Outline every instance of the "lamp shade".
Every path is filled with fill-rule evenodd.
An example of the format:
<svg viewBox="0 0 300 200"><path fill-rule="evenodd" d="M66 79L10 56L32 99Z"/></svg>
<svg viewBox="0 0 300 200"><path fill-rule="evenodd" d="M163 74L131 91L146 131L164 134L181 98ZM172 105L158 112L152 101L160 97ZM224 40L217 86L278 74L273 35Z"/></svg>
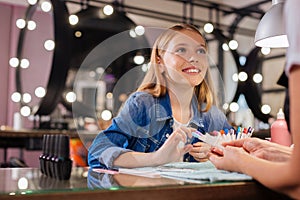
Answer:
<svg viewBox="0 0 300 200"><path fill-rule="evenodd" d="M272 2L272 6L265 14L259 23L259 24L256 31L255 37L255 41L254 41L256 46L263 47L276 48L287 47L289 46L287 36L285 31L283 15L284 5L284 1L282 0L273 0Z"/></svg>

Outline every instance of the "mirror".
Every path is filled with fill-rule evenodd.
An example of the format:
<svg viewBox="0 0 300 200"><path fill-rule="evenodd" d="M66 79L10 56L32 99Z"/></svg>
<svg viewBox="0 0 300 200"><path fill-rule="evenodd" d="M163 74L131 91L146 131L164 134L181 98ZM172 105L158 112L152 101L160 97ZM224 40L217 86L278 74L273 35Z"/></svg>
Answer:
<svg viewBox="0 0 300 200"><path fill-rule="evenodd" d="M150 53L146 50L133 49L135 51L126 52L113 60L105 69L102 65L106 58L102 58L97 64L96 68L92 68L86 69L85 86L82 86L79 97L76 102L69 101L66 97L73 89L73 84L77 71L88 54L100 43L106 39L123 31L136 28L134 22L127 17L124 12L117 10L111 15L107 16L103 15L101 8L89 5L81 9L76 15L80 21L75 25L70 25L69 20L69 14L65 3L60 1L51 1L53 13L53 20L46 24L54 24L53 28L54 36L55 48L52 54L48 56L47 63L53 63L48 74L42 66L37 66L38 70L45 81L46 95L42 98L29 103L21 102L25 105L34 108L33 112L35 116L46 116L52 114L61 103L68 111L72 111L71 103L82 106L84 112L91 109L90 102L86 101L83 97L90 95L98 80L96 79L101 79L103 83L98 96L103 97L107 93L111 93L115 82L127 71L135 66L133 59L138 53L147 57ZM124 39L128 41L125 45L120 43L120 47L128 47L139 44L145 45L149 43L143 35L132 39L129 34ZM24 73L19 67L15 77L19 83L17 90L23 94L22 86L27 86L28 82L22 82L21 78L28 79L31 73ZM25 29L21 31L18 47L19 52L18 57L22 57L22 55L25 51L23 44L26 31ZM25 19L30 20L39 3L28 7ZM106 99L100 98L98 108L101 110L108 106L103 104ZM104 50L113 55L118 49L109 46ZM51 128L51 124L40 122L39 128ZM116 101L109 108L120 107L120 102ZM91 117L89 114L80 113L87 117ZM34 87L39 84L32 82ZM36 68L31 69L36 71Z"/></svg>
<svg viewBox="0 0 300 200"><path fill-rule="evenodd" d="M147 38L143 36L133 38L129 36L136 25L128 16L134 15L125 11L133 11L135 7L129 8L116 2L110 4L115 6L114 15L105 16L100 9L103 5L95 1L86 2L56 1L51 1L52 5L53 17L53 30L49 32L55 40L55 50L44 60L44 64L52 61L51 69L47 70L42 68L40 74L47 86L46 95L38 102L33 101L31 107L35 107L34 112L35 116L46 116L53 113L57 107L63 107L65 113L70 117L70 112L73 111L72 104L82 108L79 112L84 117L98 118L99 113L105 110L109 110L113 117L116 113L127 95L136 85L137 80L130 85L126 85L127 81L122 76L129 71L133 70L135 73L143 75L142 64L133 64L133 58L139 54L146 55L145 60L149 58L149 49L136 49L133 51L125 51L119 55L121 49L113 48L114 45L118 46L115 41L107 45L102 53L110 58L108 60L103 56L100 60L92 59L94 63L90 63L86 59L98 44L106 41L112 36L128 31L127 37L123 40L128 40L135 45L148 46ZM212 47L210 52L214 51L212 57L216 63L217 69L222 75L223 81L226 92L220 99L227 103L244 98L256 117L266 123L273 113L263 114L261 111L262 101L261 103L262 84L239 83L232 80L232 75L247 69L252 76L254 73L253 69L263 73L261 65L264 61L257 49L249 50L249 52L239 52L235 50L225 52L222 48L222 42L227 43L236 36L237 26L242 19L248 16L241 13L237 12L233 21L232 26L226 27L220 25L221 31L215 30L213 34L213 39L209 39L209 45ZM71 25L69 21L70 16L66 3L71 4L78 4L80 8L79 12L74 13L79 19L78 23ZM189 21L201 27L206 21L197 20L192 18L188 20L187 16L183 16L182 20ZM167 16L167 13L156 13L160 14L170 21L179 21L180 19L174 15ZM124 86L125 92L114 90L115 83ZM68 96L72 95L73 90L77 94L77 99L66 100ZM91 105L95 105L98 110L97 113L90 114ZM241 55L249 59L243 66L240 61ZM193 4L194 8L204 9L200 4ZM79 80L77 88L73 88L74 80ZM26 77L25 73L18 72L16 76ZM221 12L222 8L209 7L209 9L216 9L216 11ZM27 82L19 81L20 89L22 91L21 85L29 83ZM243 93L251 90L251 98ZM120 46L129 45L120 40ZM84 70L79 74L76 72L84 66ZM141 65L136 72L134 68ZM119 54L117 58L110 56ZM144 9L140 12L145 12L148 10ZM257 61L251 63L254 58ZM32 105L37 102L38 106ZM244 10L251 13L251 10ZM249 65L255 65L254 68ZM223 32L227 33L226 37ZM128 46L125 48L132 49ZM251 88L246 89L249 85Z"/></svg>
<svg viewBox="0 0 300 200"><path fill-rule="evenodd" d="M32 59L33 66L28 70L24 71L18 66L16 72L17 92L24 95L23 87L28 86L31 95L38 92L37 88L33 91L33 87L38 87L40 93L35 95L39 98L32 99L32 101L22 99L20 111L23 116L28 116L32 114L38 118L40 124L36 126L36 117L34 117L34 127L38 126L41 128L50 128L48 124L45 126L41 125L41 120L39 116L47 115L53 112L60 100L61 93L64 89L65 80L69 65L69 45L62 45L62 41L67 43L69 36L68 16L69 16L67 8L64 2L58 1L51 1L52 4L46 1L41 3L41 7L44 13L36 12L39 17L35 19L39 23L37 31L30 33L24 28L20 30L17 52L17 58L22 58L28 52L33 52ZM31 19L39 5L39 0L34 4L29 6L25 14L25 23L29 29L30 22L36 24L36 22ZM35 52L29 50L33 47L44 47L46 49L35 49ZM39 74L39 76L34 76L39 83L34 82L32 78L32 74ZM49 17L48 12L53 10L53 17ZM42 45L32 45L32 41L34 43L38 42ZM48 24L55 24L49 28ZM22 78L26 80L23 83ZM36 33L38 37L34 37ZM27 44L23 43L27 40ZM21 61L19 65L23 65ZM43 82L43 86L41 86L41 82ZM48 38L40 38L43 37L50 37ZM29 37L33 38L31 41ZM52 66L49 68L49 64ZM26 34L27 36L25 41Z"/></svg>

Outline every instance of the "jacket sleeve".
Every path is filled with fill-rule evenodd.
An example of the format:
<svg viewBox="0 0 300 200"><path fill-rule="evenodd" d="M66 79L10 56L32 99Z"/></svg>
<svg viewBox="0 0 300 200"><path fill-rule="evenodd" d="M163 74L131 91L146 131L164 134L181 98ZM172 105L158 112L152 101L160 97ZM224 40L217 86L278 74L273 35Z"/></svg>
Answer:
<svg viewBox="0 0 300 200"><path fill-rule="evenodd" d="M140 137L146 129L147 123L147 115L143 100L141 95L136 94L132 94L128 99L121 110L117 117L112 120L112 123L109 128L100 132L96 137L90 147L88 153L88 162L89 166L93 168L97 167L106 168L113 168L113 161L121 154L126 152L133 151L131 147L138 135Z"/></svg>

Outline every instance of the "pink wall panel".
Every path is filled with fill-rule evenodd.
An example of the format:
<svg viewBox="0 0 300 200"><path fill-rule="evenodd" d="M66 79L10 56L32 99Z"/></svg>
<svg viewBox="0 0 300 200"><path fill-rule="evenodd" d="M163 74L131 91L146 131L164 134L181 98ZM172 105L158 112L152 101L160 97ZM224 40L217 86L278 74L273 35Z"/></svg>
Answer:
<svg viewBox="0 0 300 200"><path fill-rule="evenodd" d="M1 26L0 33L0 87L1 94L0 101L0 125L13 126L13 113L19 110L18 105L10 100L11 94L16 91L15 82L15 69L9 66L9 59L16 56L19 34L19 30L16 26L15 23L18 18L23 18L26 8L26 7L0 3L0 22ZM36 11L33 16L33 20L37 23L37 28L32 31L27 31L24 43L23 58L27 58L30 62L30 68L21 71L23 91L31 94L33 98L33 102L31 105L39 103L39 100L34 95L34 91L37 86L42 86L46 87L48 81L48 77L51 69L52 57L52 53L45 50L43 46L45 39L54 39L54 34L52 17L50 13L45 13L40 11ZM32 167L39 167L39 162L38 158L41 152L39 151L23 151L24 159L27 164ZM17 149L9 149L8 152L7 158L14 157L19 157L21 151ZM32 123L28 118L23 118L24 128L32 128ZM0 162L3 162L3 150L0 148Z"/></svg>
<svg viewBox="0 0 300 200"><path fill-rule="evenodd" d="M0 6L0 22L1 26L0 33L0 82L1 80L0 89L1 93L0 104L0 125L5 125L8 123L7 120L8 110L7 106L8 102L8 99L10 95L8 92L8 85L9 67L8 60L9 62L10 46L10 37L11 19L12 7L4 4Z"/></svg>
<svg viewBox="0 0 300 200"><path fill-rule="evenodd" d="M16 20L24 17L26 7L4 4L0 4L0 23L2 27L0 31L1 36L0 41L0 60L1 68L0 79L2 84L0 84L1 93L0 104L0 125L4 125L13 126L13 113L19 110L18 105L10 100L11 94L16 91L15 82L15 69L9 66L8 62L10 58L16 56L19 34L19 30L15 24ZM35 30L26 32L26 36L24 41L23 56L22 58L28 59L30 63L30 67L27 69L22 69L21 74L23 92L29 92L32 96L32 101L29 106L33 106L38 104L40 100L34 96L34 90L39 86L46 87L51 68L52 58L53 52L46 51L43 46L45 41L49 39L54 39L53 20L51 14L38 11L36 11L32 18L36 23L37 27ZM23 118L24 128L32 128L32 122L26 118Z"/></svg>

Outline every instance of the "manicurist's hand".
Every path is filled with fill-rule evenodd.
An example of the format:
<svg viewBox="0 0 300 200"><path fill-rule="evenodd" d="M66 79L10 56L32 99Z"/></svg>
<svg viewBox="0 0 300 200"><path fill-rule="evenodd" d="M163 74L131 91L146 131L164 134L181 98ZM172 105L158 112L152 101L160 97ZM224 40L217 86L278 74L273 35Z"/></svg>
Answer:
<svg viewBox="0 0 300 200"><path fill-rule="evenodd" d="M240 163L246 161L249 156L251 157L251 155L242 148L240 147L227 146L222 150L223 155L216 154L210 153L209 156L209 160L219 169L221 169L231 171L242 172L242 165L240 165Z"/></svg>
<svg viewBox="0 0 300 200"><path fill-rule="evenodd" d="M223 144L224 146L228 146L243 147L249 154L257 157L260 158L271 161L279 161L277 162L287 161L290 157L292 152L292 148L281 145L257 138L244 138L246 139L237 140L224 143Z"/></svg>

